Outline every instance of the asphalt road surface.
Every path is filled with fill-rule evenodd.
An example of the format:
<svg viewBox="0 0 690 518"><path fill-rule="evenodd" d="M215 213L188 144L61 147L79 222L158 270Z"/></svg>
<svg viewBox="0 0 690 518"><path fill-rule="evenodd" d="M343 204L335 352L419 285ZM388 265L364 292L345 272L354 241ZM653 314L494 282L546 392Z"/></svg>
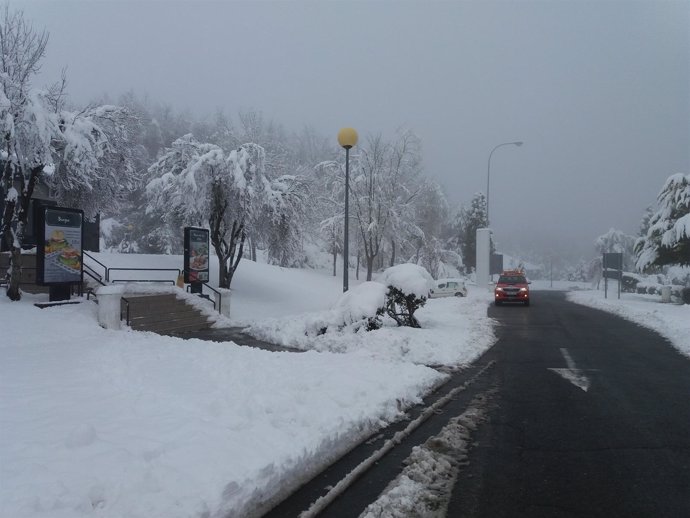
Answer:
<svg viewBox="0 0 690 518"><path fill-rule="evenodd" d="M469 369L454 375L449 383L425 401L426 407L469 379L477 380L356 481L346 492L318 515L324 518L356 518L400 472L412 448L438 433L453 418L461 414L475 394L491 392L486 421L472 434L468 463L462 467L450 496L447 517L533 518L550 517L690 518L690 359L679 354L667 341L650 331L612 315L568 302L562 292L535 292L531 307L513 306L489 307L489 315L498 321L498 342ZM380 436L354 449L264 516L271 518L296 517L408 422L399 422L383 431ZM424 406L410 410L410 421L424 410Z"/></svg>
<svg viewBox="0 0 690 518"><path fill-rule="evenodd" d="M690 360L676 352L666 340L652 332L615 316L567 302L561 292L534 292L532 306L491 307L488 314L500 322L498 342L481 360L496 360L494 372L499 390L488 422L476 434L477 445L470 454L470 463L461 473L449 506L448 517L656 517L690 517Z"/></svg>

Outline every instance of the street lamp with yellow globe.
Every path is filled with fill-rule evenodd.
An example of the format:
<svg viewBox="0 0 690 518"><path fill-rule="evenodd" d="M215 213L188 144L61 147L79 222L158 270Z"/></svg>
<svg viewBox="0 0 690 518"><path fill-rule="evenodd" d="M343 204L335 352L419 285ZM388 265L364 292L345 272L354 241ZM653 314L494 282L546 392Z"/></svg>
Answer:
<svg viewBox="0 0 690 518"><path fill-rule="evenodd" d="M349 287L348 273L349 267L348 261L349 257L349 150L357 144L358 136L357 132L352 128L342 128L337 135L339 145L346 149L345 174L345 203L344 226L344 236L343 257L344 261L343 280L343 292L347 291Z"/></svg>

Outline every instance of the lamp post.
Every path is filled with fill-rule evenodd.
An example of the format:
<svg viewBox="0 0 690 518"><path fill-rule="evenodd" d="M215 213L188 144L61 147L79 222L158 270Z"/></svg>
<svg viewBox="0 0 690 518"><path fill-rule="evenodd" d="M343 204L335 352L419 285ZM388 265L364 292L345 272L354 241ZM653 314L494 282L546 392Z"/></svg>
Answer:
<svg viewBox="0 0 690 518"><path fill-rule="evenodd" d="M522 141L516 141L514 142L510 142L502 143L494 147L490 153L488 158L487 177L486 203L487 205L487 226L490 226L489 213L489 198L490 178L490 174L491 158L494 152L499 148L503 146L513 145L518 146L524 145Z"/></svg>
<svg viewBox="0 0 690 518"><path fill-rule="evenodd" d="M345 199L344 230L344 235L343 258L344 263L343 276L343 292L347 291L349 287L348 275L349 266L348 262L349 256L349 150L356 145L358 138L357 132L352 128L342 128L337 134L338 143L346 150Z"/></svg>

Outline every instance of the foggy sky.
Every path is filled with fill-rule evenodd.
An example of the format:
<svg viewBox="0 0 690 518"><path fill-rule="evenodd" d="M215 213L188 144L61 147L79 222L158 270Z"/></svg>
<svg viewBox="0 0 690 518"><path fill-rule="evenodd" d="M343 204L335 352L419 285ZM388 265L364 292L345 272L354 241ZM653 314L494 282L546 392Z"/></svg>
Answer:
<svg viewBox="0 0 690 518"><path fill-rule="evenodd" d="M452 205L467 203L475 192L486 191L488 155L495 145L522 139L524 147L504 146L494 153L491 164L491 223L500 246L529 245L544 250L553 246L591 254L593 240L611 227L636 235L645 208L652 204L665 179L673 173L690 173L690 2L638 1L461 2L325 1L238 2L166 1L24 1L10 3L51 36L41 78L52 83L66 66L71 101L82 104L107 93L113 100L128 89L201 116L221 107L233 117L240 109L254 108L293 131L309 125L334 140L341 126L355 127L362 136L381 133L389 137L400 126L413 131L423 140L425 173L442 183Z"/></svg>

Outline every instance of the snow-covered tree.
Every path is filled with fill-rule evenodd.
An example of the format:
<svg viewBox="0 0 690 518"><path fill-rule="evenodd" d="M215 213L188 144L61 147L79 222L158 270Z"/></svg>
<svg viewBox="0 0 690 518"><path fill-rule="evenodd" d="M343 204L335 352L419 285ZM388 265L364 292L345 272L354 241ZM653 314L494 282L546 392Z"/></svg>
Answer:
<svg viewBox="0 0 690 518"><path fill-rule="evenodd" d="M592 277L592 272L590 272L591 266L591 262L581 259L577 264L567 269L566 276L566 280L573 282L584 282L589 281Z"/></svg>
<svg viewBox="0 0 690 518"><path fill-rule="evenodd" d="M647 207L641 221L640 226L638 233L638 237L644 237L647 235L650 225L650 221L654 214L652 207Z"/></svg>
<svg viewBox="0 0 690 518"><path fill-rule="evenodd" d="M414 252L414 257L411 261L424 266L434 278L445 274L447 262L451 263L450 269L456 269L463 264L461 257L457 252L457 240L448 239L448 217L449 209L447 200L440 186L434 181L427 180L422 183L421 190L415 202L415 213L416 225L419 230L415 235L416 246Z"/></svg>
<svg viewBox="0 0 690 518"><path fill-rule="evenodd" d="M425 268L434 279L438 279L441 271L443 253L444 251L441 240L434 237L432 237L425 240L424 246L420 248L418 255L418 260L417 264Z"/></svg>
<svg viewBox="0 0 690 518"><path fill-rule="evenodd" d="M355 161L350 187L356 230L360 236L367 268L367 280L371 280L375 260L383 250L384 240L393 243L395 238L403 239L418 228L414 224L414 201L419 191L419 170L420 156L418 139L410 133L403 133L393 144L384 142L380 136L369 139L366 145L362 146Z"/></svg>
<svg viewBox="0 0 690 518"><path fill-rule="evenodd" d="M488 226L486 196L482 193L475 193L468 208L461 208L456 215L454 226L462 253L464 263L466 268L472 269L476 268L476 231L481 228L485 228Z"/></svg>
<svg viewBox="0 0 690 518"><path fill-rule="evenodd" d="M60 129L62 133L62 139L53 138L53 153L57 166L54 173L44 178L53 196L61 205L83 209L86 217L92 218L100 211L115 213L120 206L122 193L134 191L142 172L135 168L135 155L138 149L131 137L136 131L136 120L126 109L118 106L104 105L106 106L89 107L77 113L62 111L60 115Z"/></svg>
<svg viewBox="0 0 690 518"><path fill-rule="evenodd" d="M334 160L325 160L317 163L313 169L312 186L313 193L310 214L313 219L312 227L318 229L318 235L324 243L327 252L332 255L333 276L336 276L337 268L337 255L343 253L344 239L344 210L345 176L344 164ZM352 225L350 225L350 239L352 244ZM354 247L358 254L359 260L359 247ZM321 155L307 155L315 158Z"/></svg>
<svg viewBox="0 0 690 518"><path fill-rule="evenodd" d="M284 175L272 181L266 204L266 210L259 211L259 216L263 220L264 238L266 245L269 263L285 267L292 266L299 264L306 218L305 212L308 189L304 179L298 176Z"/></svg>
<svg viewBox="0 0 690 518"><path fill-rule="evenodd" d="M172 147L151 166L150 171L155 178L148 183L147 190L150 201L149 211L155 211L171 225L201 225L210 228L211 241L219 261L219 287L229 288L243 253L248 230L253 223L259 220L262 213L278 215L277 222L282 223L287 207L295 203L294 180L283 178L272 182L266 177L264 167L265 152L261 146L250 143L228 153L216 145L198 142L192 135L187 135L174 142Z"/></svg>
<svg viewBox="0 0 690 518"><path fill-rule="evenodd" d="M128 137L125 112L119 108L106 106L74 112L64 109L65 79L46 89L40 90L32 87L32 81L39 70L48 40L47 32L37 32L24 18L22 12L11 12L7 5L0 13L0 131L3 137L0 158L2 165L2 179L0 183L0 193L4 198L4 208L0 225L0 240L5 248L11 252L7 294L11 300L20 300L21 260L21 248L28 219L29 204L37 184L42 181L52 188L58 201L71 206L82 205L87 213L94 213L101 204L119 199L113 194L121 188L129 186L132 170L127 149ZM118 180L110 185L115 174Z"/></svg>
<svg viewBox="0 0 690 518"><path fill-rule="evenodd" d="M415 215L416 223L425 236L431 237L442 238L445 226L447 222L449 211L448 201L440 185L434 181L428 180L424 180L421 185L419 194L415 201Z"/></svg>
<svg viewBox="0 0 690 518"><path fill-rule="evenodd" d="M616 229L612 228L607 232L596 239L594 244L596 250L599 254L608 253L623 253L623 269L627 271L631 270L633 265L633 249L635 242L635 237Z"/></svg>
<svg viewBox="0 0 690 518"><path fill-rule="evenodd" d="M337 272L337 257L338 253L342 253L343 241L342 243L343 223L342 218L338 216L334 216L321 221L320 231L321 235L325 242L327 251L333 258L333 276L336 276Z"/></svg>
<svg viewBox="0 0 690 518"><path fill-rule="evenodd" d="M650 218L646 235L639 238L635 244L636 267L642 271L654 266L670 265L674 264L683 265L690 265L690 175L676 174L668 178L657 198L658 209Z"/></svg>

